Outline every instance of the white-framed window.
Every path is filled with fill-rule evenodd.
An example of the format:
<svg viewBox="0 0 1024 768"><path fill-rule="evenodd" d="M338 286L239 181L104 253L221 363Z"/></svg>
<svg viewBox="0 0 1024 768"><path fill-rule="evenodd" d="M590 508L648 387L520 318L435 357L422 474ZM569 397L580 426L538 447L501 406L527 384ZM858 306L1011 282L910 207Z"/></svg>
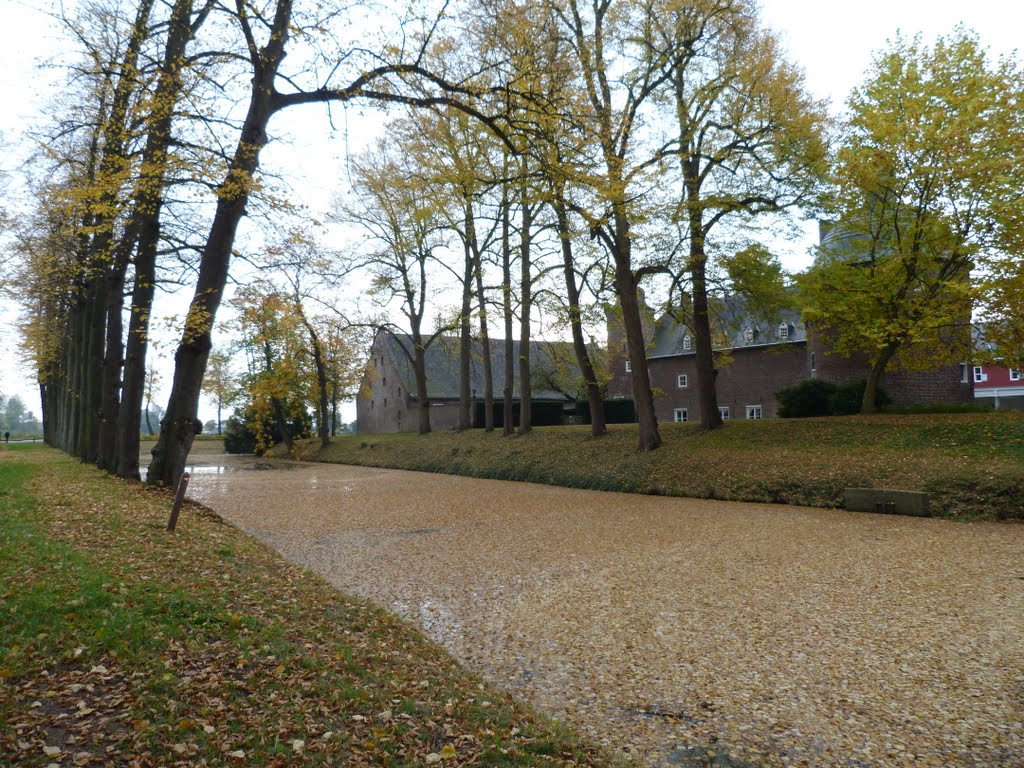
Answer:
<svg viewBox="0 0 1024 768"><path fill-rule="evenodd" d="M762 407L759 403L758 405L746 405L746 419L762 419Z"/></svg>
<svg viewBox="0 0 1024 768"><path fill-rule="evenodd" d="M744 332L744 340L746 344L752 344L757 336L757 330L752 327L747 327Z"/></svg>
<svg viewBox="0 0 1024 768"><path fill-rule="evenodd" d="M683 338L682 345L684 351L689 351L692 347L692 338L688 333Z"/></svg>
<svg viewBox="0 0 1024 768"><path fill-rule="evenodd" d="M810 354L810 378L815 380L816 376L816 354L813 350Z"/></svg>
<svg viewBox="0 0 1024 768"><path fill-rule="evenodd" d="M676 408L673 412L673 418L675 422L679 423L688 421L688 410L685 408Z"/></svg>
<svg viewBox="0 0 1024 768"><path fill-rule="evenodd" d="M1014 368L1009 368L1009 377L1010 381L1019 381L1022 379L1021 370Z"/></svg>
<svg viewBox="0 0 1024 768"><path fill-rule="evenodd" d="M978 383L982 383L988 381L988 376L984 371L982 366L974 366L973 371L974 382Z"/></svg>
<svg viewBox="0 0 1024 768"><path fill-rule="evenodd" d="M727 406L725 407L719 407L719 412L720 418L723 422L730 420L730 410Z"/></svg>
<svg viewBox="0 0 1024 768"><path fill-rule="evenodd" d="M969 366L965 363L959 363L960 371L960 383L969 383Z"/></svg>
<svg viewBox="0 0 1024 768"><path fill-rule="evenodd" d="M677 388L688 388L688 378L687 374L677 374Z"/></svg>
<svg viewBox="0 0 1024 768"><path fill-rule="evenodd" d="M625 372L630 373L632 370L631 365L631 361L627 360L625 362Z"/></svg>
<svg viewBox="0 0 1024 768"><path fill-rule="evenodd" d="M788 339L790 334L790 329L788 323L783 322L779 325L778 330L778 337L781 339Z"/></svg>

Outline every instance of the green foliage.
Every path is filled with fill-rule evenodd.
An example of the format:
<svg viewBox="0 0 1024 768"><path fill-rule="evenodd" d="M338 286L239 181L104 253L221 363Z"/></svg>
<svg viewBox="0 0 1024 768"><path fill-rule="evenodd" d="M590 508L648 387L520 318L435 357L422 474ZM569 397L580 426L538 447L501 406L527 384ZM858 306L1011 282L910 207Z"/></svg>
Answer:
<svg viewBox="0 0 1024 768"><path fill-rule="evenodd" d="M1011 326L1020 324L1023 294L1008 288L1011 276L1019 273L1020 233L1019 180L1024 172L1024 114L1019 105L1024 88L1024 76L1013 60L992 61L974 34L960 28L931 47L899 37L876 57L867 82L853 92L835 171L837 228L821 250L814 268L799 279L805 302L805 319L830 333L834 348L841 354L865 353L873 365L872 381L876 381L891 360L904 369L920 369L971 359L969 326L973 304L993 305L992 296L1001 294L1010 309L992 318L1005 320L1016 312L1016 321L993 328L1000 345L1024 337Z"/></svg>
<svg viewBox="0 0 1024 768"><path fill-rule="evenodd" d="M832 415L833 401L836 390L836 384L819 379L809 379L775 393L779 404L778 413L779 418L800 418Z"/></svg>
<svg viewBox="0 0 1024 768"><path fill-rule="evenodd" d="M720 259L720 263L728 276L731 290L744 298L745 305L754 316L761 318L775 318L780 310L793 308L793 293L787 289L783 267L777 257L762 245L754 244L742 249L730 256L725 256Z"/></svg>
<svg viewBox="0 0 1024 768"><path fill-rule="evenodd" d="M866 384L864 380L840 385L818 379L801 381L775 394L780 404L778 415L782 418L802 418L833 415L838 416L855 414L860 412ZM875 399L876 408L882 409L889 405L891 398L883 388L877 388Z"/></svg>
<svg viewBox="0 0 1024 768"><path fill-rule="evenodd" d="M224 426L224 452L235 454L258 454L283 441L283 436L275 419L270 414L260 414L250 403L238 413L230 417ZM289 417L288 426L294 439L308 438L312 433L312 420L308 412L295 409L288 409Z"/></svg>
<svg viewBox="0 0 1024 768"><path fill-rule="evenodd" d="M256 438L249 429L245 419L232 415L227 421L224 427L224 449L227 454L252 454L256 452Z"/></svg>
<svg viewBox="0 0 1024 768"><path fill-rule="evenodd" d="M866 381L852 382L837 386L832 398L832 414L837 416L857 414L861 411L866 385ZM875 405L877 409L884 409L892 400L883 388L878 387L875 394Z"/></svg>

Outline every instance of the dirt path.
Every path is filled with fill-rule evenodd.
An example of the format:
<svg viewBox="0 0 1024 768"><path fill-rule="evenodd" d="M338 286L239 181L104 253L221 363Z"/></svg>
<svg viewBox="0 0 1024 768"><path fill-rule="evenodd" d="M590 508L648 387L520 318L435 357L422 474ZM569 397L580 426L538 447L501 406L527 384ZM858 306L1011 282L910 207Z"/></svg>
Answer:
<svg viewBox="0 0 1024 768"><path fill-rule="evenodd" d="M750 762L782 766L1024 766L1024 526L964 524L800 508L633 496L388 470L199 456L188 494L345 591L367 596L418 624L471 668L606 743L652 765L682 763L686 747L710 745Z"/></svg>

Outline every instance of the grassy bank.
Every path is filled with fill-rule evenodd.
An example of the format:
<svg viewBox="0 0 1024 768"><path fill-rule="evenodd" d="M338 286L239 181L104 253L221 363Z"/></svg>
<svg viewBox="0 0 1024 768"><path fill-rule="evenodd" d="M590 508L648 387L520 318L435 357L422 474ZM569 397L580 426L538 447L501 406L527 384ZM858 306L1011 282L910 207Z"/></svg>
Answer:
<svg viewBox="0 0 1024 768"><path fill-rule="evenodd" d="M341 595L315 577L287 563L254 540L197 509L185 509L175 535L164 532L170 497L116 481L49 448L27 445L0 449L0 765L65 765L453 765L471 763L496 766L560 764L605 765L607 759L575 737L479 682L406 624L364 602Z"/></svg>
<svg viewBox="0 0 1024 768"><path fill-rule="evenodd" d="M615 425L604 438L592 439L587 427L543 427L526 436L505 437L476 430L465 433L446 431L425 435L364 435L340 437L319 457L322 461L402 468L627 492L839 507L846 487L895 488L930 492L933 515L989 519L1024 519L1024 413L973 413L896 415L789 420L730 421L721 429L706 434L694 424L662 424L663 447L646 455L635 451L636 426Z"/></svg>

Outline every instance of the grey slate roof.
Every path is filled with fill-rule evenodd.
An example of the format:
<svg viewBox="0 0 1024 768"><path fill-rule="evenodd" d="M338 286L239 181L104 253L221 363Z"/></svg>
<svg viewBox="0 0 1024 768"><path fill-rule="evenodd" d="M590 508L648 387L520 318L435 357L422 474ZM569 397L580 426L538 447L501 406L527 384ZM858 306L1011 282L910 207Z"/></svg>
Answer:
<svg viewBox="0 0 1024 768"><path fill-rule="evenodd" d="M724 337L728 341L714 345L716 349L735 349L806 341L807 335L799 310L780 310L769 320L758 317L749 310L744 300L737 296L727 296L720 299L713 323L713 335L720 340ZM647 359L695 354L695 343L691 340L690 350L685 349L684 337L693 333L687 326L667 313L656 321ZM785 323L788 335L783 339L780 327ZM752 341L747 340L747 329L753 330L754 336Z"/></svg>
<svg viewBox="0 0 1024 768"><path fill-rule="evenodd" d="M425 349L425 357L428 393L429 399L459 399L459 359L460 339L455 336L441 336ZM416 385L412 362L403 351L402 346L412 354L413 344L410 335L380 332L373 346L377 349L380 343L402 380L402 384L410 395L416 395ZM553 358L559 361L571 361L571 374L578 374L571 342L530 341L531 368L535 373L542 368L551 368ZM490 339L494 395L496 399L501 399L504 386L505 345L503 339ZM484 369L481 343L477 340L473 340L470 367L470 388L476 390L476 396L481 399L484 394ZM567 400L564 395L553 390L539 388L535 385L532 391L533 400ZM515 368L513 390L513 397L519 399L518 366L520 343L517 339L513 344Z"/></svg>

